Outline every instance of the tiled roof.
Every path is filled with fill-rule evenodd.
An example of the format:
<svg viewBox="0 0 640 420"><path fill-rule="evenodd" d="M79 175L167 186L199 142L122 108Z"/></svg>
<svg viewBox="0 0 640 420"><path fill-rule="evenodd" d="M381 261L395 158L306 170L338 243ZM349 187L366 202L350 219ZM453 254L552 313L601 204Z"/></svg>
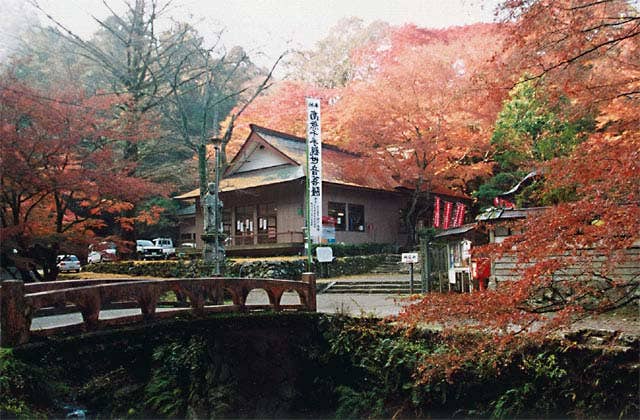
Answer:
<svg viewBox="0 0 640 420"><path fill-rule="evenodd" d="M437 238L445 237L455 235L466 233L476 228L476 223L471 223L473 224L468 224L453 228L445 230L436 234L434 237Z"/></svg>
<svg viewBox="0 0 640 420"><path fill-rule="evenodd" d="M527 216L545 211L549 207L535 207L531 208L514 209L504 208L490 208L479 214L476 218L477 221L492 221L496 220L519 219L526 218Z"/></svg>
<svg viewBox="0 0 640 420"><path fill-rule="evenodd" d="M274 184L299 179L305 177L302 166L286 165L277 166L236 174L223 178L220 183L220 191L223 192Z"/></svg>
<svg viewBox="0 0 640 420"><path fill-rule="evenodd" d="M358 187L390 191L394 191L400 185L391 178L383 179L369 177L357 176L345 170L354 163L354 159L358 159L359 155L351 153L329 144L323 143L322 147L323 165L322 169L323 173L323 181L332 183ZM279 150L304 168L306 168L306 140L302 138L279 132L255 125L251 125L252 131L265 141L275 148Z"/></svg>
<svg viewBox="0 0 640 420"><path fill-rule="evenodd" d="M224 176L220 184L220 191L224 192L273 184L304 178L306 165L306 139L251 124L251 133L245 142L245 146L251 141L254 135L288 157L293 163L289 165L282 165L238 173L233 173L232 167L236 159L240 159L241 153L237 154L231 162L229 167L231 174ZM322 148L323 160L322 177L324 182L354 187L388 191L398 191L401 185L389 176L358 173L348 170L360 156L324 142ZM431 189L435 193L454 197L469 198L463 194L455 192L444 188ZM191 199L199 196L199 188L176 197L176 199Z"/></svg>
<svg viewBox="0 0 640 420"><path fill-rule="evenodd" d="M227 177L221 180L219 192L225 192L275 184L300 179L304 177L303 169L301 166L285 165L272 167L238 174ZM200 193L200 189L196 189L173 198L178 199L190 199L199 197Z"/></svg>

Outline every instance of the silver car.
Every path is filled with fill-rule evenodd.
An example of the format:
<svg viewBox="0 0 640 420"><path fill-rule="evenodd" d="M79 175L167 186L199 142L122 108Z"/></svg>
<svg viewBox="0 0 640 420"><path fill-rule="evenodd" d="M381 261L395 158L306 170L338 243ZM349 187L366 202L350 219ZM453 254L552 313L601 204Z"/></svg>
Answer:
<svg viewBox="0 0 640 420"><path fill-rule="evenodd" d="M81 272L81 265L79 259L74 255L58 255L57 260L58 260L57 267L59 272L72 272L70 271Z"/></svg>

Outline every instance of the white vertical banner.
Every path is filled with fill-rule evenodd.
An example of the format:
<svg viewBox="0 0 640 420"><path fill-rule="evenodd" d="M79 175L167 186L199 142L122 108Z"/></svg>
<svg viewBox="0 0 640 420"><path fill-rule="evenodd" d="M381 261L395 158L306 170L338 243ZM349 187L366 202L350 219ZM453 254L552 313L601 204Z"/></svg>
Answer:
<svg viewBox="0 0 640 420"><path fill-rule="evenodd" d="M308 194L309 223L310 237L314 243L320 243L322 232L322 164L321 133L320 100L315 98L306 98L307 110L307 151L308 159L307 164Z"/></svg>

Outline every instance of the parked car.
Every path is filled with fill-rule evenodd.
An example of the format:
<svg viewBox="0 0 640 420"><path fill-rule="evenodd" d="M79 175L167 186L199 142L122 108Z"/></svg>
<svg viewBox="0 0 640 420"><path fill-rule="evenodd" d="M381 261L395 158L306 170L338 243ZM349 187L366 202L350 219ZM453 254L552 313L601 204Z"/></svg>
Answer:
<svg viewBox="0 0 640 420"><path fill-rule="evenodd" d="M76 255L57 255L57 267L59 272L70 272L72 271L77 272L81 272L81 265L80 261Z"/></svg>
<svg viewBox="0 0 640 420"><path fill-rule="evenodd" d="M153 241L147 240L136 240L136 254L137 258L142 260L149 259L159 259L164 258L165 255L162 248L160 246L156 246Z"/></svg>
<svg viewBox="0 0 640 420"><path fill-rule="evenodd" d="M87 261L90 265L92 263L109 262L118 260L116 244L112 242L104 241L99 243L90 245Z"/></svg>
<svg viewBox="0 0 640 420"><path fill-rule="evenodd" d="M163 257L166 259L173 257L175 257L176 251L171 238L157 238L153 240L154 245L161 248L163 253Z"/></svg>

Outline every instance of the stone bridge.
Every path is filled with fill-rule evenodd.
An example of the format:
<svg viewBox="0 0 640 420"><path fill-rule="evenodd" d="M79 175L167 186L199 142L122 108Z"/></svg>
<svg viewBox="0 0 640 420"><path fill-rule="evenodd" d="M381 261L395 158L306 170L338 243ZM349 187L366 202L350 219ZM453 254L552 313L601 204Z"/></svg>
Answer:
<svg viewBox="0 0 640 420"><path fill-rule="evenodd" d="M197 318L212 312L239 312L255 310L269 310L278 311L287 310L316 311L316 286L314 273L303 273L301 281L269 279L239 278L155 279L150 280L130 279L75 280L26 284L17 280L6 280L1 283L0 294L0 346L7 347L27 343L32 335L46 335L97 330L106 326L123 325L170 317L187 313ZM59 313L80 312L83 320L82 324L48 329L40 331L31 331L32 317L48 313ZM101 320L100 311L105 309L126 308L139 308L140 314ZM246 299L250 292L256 289L263 289L269 297L269 305L246 305ZM301 304L289 305L281 304L282 295L289 291L296 292ZM173 292L175 297L170 309L157 310L163 299L169 292ZM224 297L230 298L231 303L224 303Z"/></svg>

